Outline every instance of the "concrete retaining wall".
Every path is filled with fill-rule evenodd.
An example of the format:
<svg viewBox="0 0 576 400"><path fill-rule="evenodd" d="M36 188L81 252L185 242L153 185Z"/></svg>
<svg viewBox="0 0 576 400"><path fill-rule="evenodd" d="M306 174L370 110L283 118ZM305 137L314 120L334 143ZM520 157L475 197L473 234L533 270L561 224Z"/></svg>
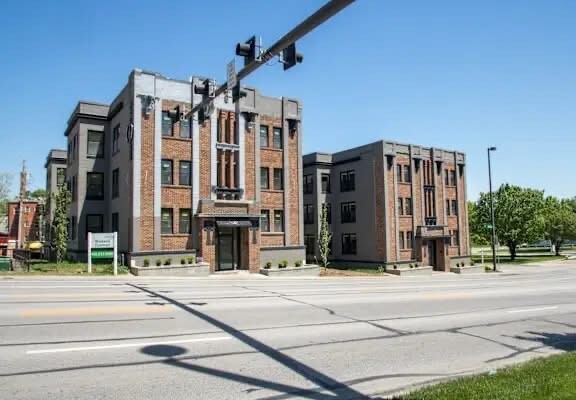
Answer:
<svg viewBox="0 0 576 400"><path fill-rule="evenodd" d="M129 259L128 263L131 267L135 266L144 267L144 260L148 259L150 263L150 266L156 266L156 262L159 258L163 264L166 259L171 259L172 265L181 264L181 260L183 257L187 261L189 257L194 257L196 260L196 250L179 250L175 251L157 251L141 252L128 254Z"/></svg>
<svg viewBox="0 0 576 400"><path fill-rule="evenodd" d="M265 266L267 262L271 262L273 268L276 268L280 262L286 260L288 263L288 265L294 265L294 261L302 261L306 258L305 253L305 246L287 246L285 247L262 247L260 250L260 259L261 269Z"/></svg>
<svg viewBox="0 0 576 400"><path fill-rule="evenodd" d="M409 269L404 268L395 270L390 268L387 268L386 272L392 274L402 276L412 276L431 275L433 270L431 266L423 266L425 267L411 268L407 268Z"/></svg>
<svg viewBox="0 0 576 400"><path fill-rule="evenodd" d="M265 269L261 269L260 273L269 277L315 277L319 276L320 272L320 267L316 265L304 265L300 267L277 268Z"/></svg>
<svg viewBox="0 0 576 400"><path fill-rule="evenodd" d="M484 266L480 265L477 265L473 266L468 266L461 268L451 268L450 271L454 273L461 274L463 274L484 273L485 271Z"/></svg>
<svg viewBox="0 0 576 400"><path fill-rule="evenodd" d="M160 266L140 267L134 266L130 268L131 274L138 276L198 276L198 277L210 275L210 267L208 263L199 263L197 264L183 266L177 264L165 266Z"/></svg>

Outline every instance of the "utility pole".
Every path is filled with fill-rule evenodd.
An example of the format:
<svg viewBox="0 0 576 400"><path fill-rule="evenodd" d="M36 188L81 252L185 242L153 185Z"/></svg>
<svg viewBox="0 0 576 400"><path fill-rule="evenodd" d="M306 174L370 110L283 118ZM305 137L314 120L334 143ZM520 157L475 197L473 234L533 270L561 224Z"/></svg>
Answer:
<svg viewBox="0 0 576 400"><path fill-rule="evenodd" d="M489 187L490 209L491 216L492 238L492 251L493 267L493 271L495 272L497 271L496 252L496 232L494 210L494 206L492 186L491 167L491 152L496 151L496 147L490 147L487 149L488 161Z"/></svg>
<svg viewBox="0 0 576 400"><path fill-rule="evenodd" d="M25 159L22 163L22 170L20 176L20 194L19 199L18 222L18 235L17 239L19 248L23 248L24 241L23 226L24 201L26 200L27 183L26 162Z"/></svg>

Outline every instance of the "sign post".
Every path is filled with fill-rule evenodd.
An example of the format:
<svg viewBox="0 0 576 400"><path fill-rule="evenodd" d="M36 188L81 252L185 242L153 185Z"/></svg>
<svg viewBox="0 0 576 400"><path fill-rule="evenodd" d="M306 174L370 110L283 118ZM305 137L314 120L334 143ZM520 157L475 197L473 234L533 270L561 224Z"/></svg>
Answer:
<svg viewBox="0 0 576 400"><path fill-rule="evenodd" d="M235 68L235 61L234 59L228 63L227 66L227 86L228 90L232 90L237 84L237 76Z"/></svg>
<svg viewBox="0 0 576 400"><path fill-rule="evenodd" d="M92 273L92 259L113 259L113 265L114 275L117 275L117 232L112 233L88 233L88 273Z"/></svg>

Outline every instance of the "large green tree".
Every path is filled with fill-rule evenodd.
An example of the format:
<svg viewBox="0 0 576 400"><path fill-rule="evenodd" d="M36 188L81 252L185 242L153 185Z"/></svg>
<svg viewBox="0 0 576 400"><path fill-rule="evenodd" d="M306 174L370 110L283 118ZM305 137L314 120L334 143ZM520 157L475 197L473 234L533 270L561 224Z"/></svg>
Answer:
<svg viewBox="0 0 576 400"><path fill-rule="evenodd" d="M475 203L468 200L468 213L470 232L470 237L473 245L480 246L486 246L490 244L490 231L487 225L481 223L478 215L478 211Z"/></svg>
<svg viewBox="0 0 576 400"><path fill-rule="evenodd" d="M545 225L544 221L545 203L543 191L525 188L504 183L494 194L494 210L497 241L508 247L512 260L516 259L516 252L519 244L533 242L543 238L545 234ZM481 193L476 208L478 222L487 228L491 224L490 211L490 197L488 193Z"/></svg>
<svg viewBox="0 0 576 400"><path fill-rule="evenodd" d="M576 211L572 208L572 204L567 200L560 200L554 197L549 197L546 199L545 218L545 231L546 237L555 247L556 255L559 255L561 247L566 240L576 240Z"/></svg>
<svg viewBox="0 0 576 400"><path fill-rule="evenodd" d="M5 216L7 213L7 205L9 198L10 192L10 188L12 181L12 176L8 173L0 173L0 216Z"/></svg>

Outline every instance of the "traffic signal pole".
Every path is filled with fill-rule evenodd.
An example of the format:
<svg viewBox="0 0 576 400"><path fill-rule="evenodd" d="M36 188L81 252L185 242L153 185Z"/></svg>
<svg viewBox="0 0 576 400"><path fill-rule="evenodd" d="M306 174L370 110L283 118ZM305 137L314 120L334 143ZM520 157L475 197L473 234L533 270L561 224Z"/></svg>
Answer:
<svg viewBox="0 0 576 400"><path fill-rule="evenodd" d="M348 6L356 0L331 0L281 38L269 48L262 52L259 59L253 61L243 67L237 74L237 81L239 82L257 69L263 64L282 52L286 48L291 45ZM212 98L206 98L201 102L194 106L189 115L193 115L214 99ZM214 98L216 98L228 89L228 83L225 82L217 88L214 93Z"/></svg>

